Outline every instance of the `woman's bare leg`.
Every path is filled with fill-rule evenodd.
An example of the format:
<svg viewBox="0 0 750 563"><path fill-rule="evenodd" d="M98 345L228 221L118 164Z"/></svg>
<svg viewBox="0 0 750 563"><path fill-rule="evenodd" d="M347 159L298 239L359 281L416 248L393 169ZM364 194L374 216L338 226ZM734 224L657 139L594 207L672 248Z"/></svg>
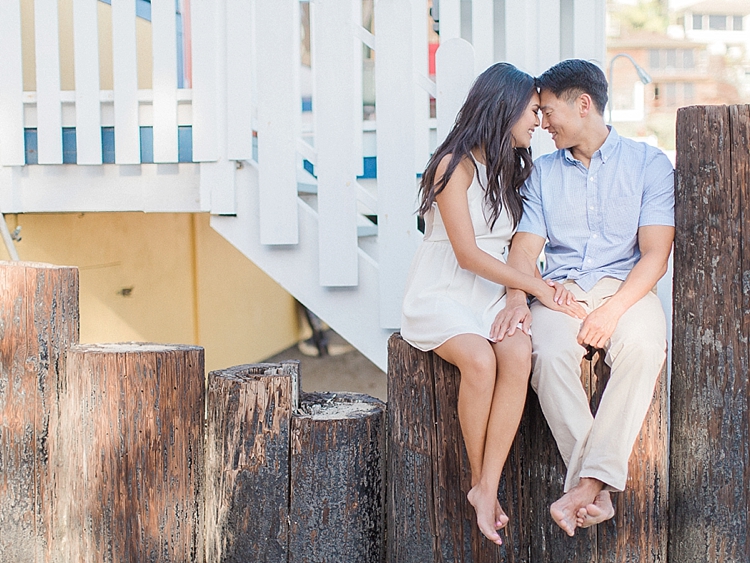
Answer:
<svg viewBox="0 0 750 563"><path fill-rule="evenodd" d="M479 481L468 494L468 498L475 509L480 529L490 540L501 543L496 530L505 526L509 520L498 504L497 493L503 468L517 431L524 408L531 365L531 345L529 336L517 330L514 335L494 344L497 361L497 376L488 423L481 477Z"/></svg>
<svg viewBox="0 0 750 563"><path fill-rule="evenodd" d="M461 374L459 389L457 410L471 471L471 483L472 487L478 483L481 475L488 422L496 375L496 358L490 342L479 335L463 334L452 338L434 350L442 358L458 367Z"/></svg>
<svg viewBox="0 0 750 563"><path fill-rule="evenodd" d="M493 542L501 544L502 540L496 530L506 526L508 519L497 501L497 492L503 467L517 430L524 407L530 371L531 346L529 336L517 330L514 335L491 345L486 339L472 335L462 335L450 340L445 344L454 344L445 349L435 351L442 357L458 366L462 377L459 392L459 415L472 471L472 488L467 497L476 510L478 526L485 536ZM492 363L485 356L486 348L473 338L477 338L492 349L493 356ZM492 377L486 374L490 364L494 364L494 373ZM472 385L474 376L481 381L481 385ZM475 430L476 435L470 435L469 429ZM473 460L470 448L475 451ZM461 362L467 371L466 377ZM471 341L463 337L473 337Z"/></svg>

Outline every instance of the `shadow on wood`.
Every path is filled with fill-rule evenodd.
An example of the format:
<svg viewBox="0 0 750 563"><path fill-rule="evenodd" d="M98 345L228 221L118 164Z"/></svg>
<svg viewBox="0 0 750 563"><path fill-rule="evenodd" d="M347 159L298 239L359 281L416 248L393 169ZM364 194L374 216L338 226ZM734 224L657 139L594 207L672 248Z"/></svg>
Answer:
<svg viewBox="0 0 750 563"><path fill-rule="evenodd" d="M510 524L502 533L506 542L500 548L484 539L475 524L475 515L465 496L470 487L470 475L456 410L459 375L458 370L434 354L417 351L395 333L389 341L388 396L388 456L387 559L388 563L457 562L590 563L632 561L661 563L666 561L666 467L666 371L662 372L652 405L631 457L626 492L614 496L616 515L614 519L595 528L580 531L571 539L560 530L549 515L549 504L562 495L565 468L534 393L530 391L520 429L506 464L499 491L499 499L510 519ZM600 356L582 364L582 382L590 397L594 411L608 379L608 368Z"/></svg>
<svg viewBox="0 0 750 563"><path fill-rule="evenodd" d="M316 393L299 395L298 362L247 365L211 372L209 378L206 463L207 560L213 562L239 562L276 563L289 560L298 563L345 561L349 563L381 563L384 551L383 515L384 495L384 440L385 404L366 395Z"/></svg>

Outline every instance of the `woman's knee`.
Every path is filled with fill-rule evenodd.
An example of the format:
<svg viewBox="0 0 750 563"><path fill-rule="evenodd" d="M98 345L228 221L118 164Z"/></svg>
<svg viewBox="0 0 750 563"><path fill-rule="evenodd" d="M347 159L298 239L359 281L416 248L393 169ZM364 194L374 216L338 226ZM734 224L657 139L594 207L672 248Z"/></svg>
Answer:
<svg viewBox="0 0 750 563"><path fill-rule="evenodd" d="M474 388L482 388L493 389L496 375L496 359L490 348L485 351L472 354L465 357L458 365L459 370L461 374L461 383L469 385Z"/></svg>
<svg viewBox="0 0 750 563"><path fill-rule="evenodd" d="M527 381L531 371L531 360L532 350L530 338L525 334L520 332L511 337L508 337L502 341L495 344L495 350L497 359L498 371L505 373L515 374Z"/></svg>

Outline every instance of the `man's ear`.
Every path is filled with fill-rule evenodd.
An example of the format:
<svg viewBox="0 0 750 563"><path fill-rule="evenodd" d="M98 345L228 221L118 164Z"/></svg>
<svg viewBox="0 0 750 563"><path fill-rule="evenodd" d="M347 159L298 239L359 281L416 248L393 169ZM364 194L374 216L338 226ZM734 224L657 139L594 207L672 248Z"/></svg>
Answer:
<svg viewBox="0 0 750 563"><path fill-rule="evenodd" d="M577 106L579 113L580 117L585 118L590 112L594 110L594 106L592 98L589 94L584 92L585 93L580 94L577 100Z"/></svg>

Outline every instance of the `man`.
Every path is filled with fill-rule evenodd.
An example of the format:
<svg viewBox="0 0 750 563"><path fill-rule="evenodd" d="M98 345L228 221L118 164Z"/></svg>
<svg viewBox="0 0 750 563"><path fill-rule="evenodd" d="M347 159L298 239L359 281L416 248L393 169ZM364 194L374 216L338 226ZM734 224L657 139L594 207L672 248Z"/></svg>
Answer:
<svg viewBox="0 0 750 563"><path fill-rule="evenodd" d="M673 209L674 205L673 169L665 154L653 147L623 138L605 124L603 114L607 99L607 84L603 72L590 62L572 59L557 64L537 79L541 94L542 127L550 132L558 151L538 158L523 189L524 211L507 263L531 275L541 251L545 248L546 263L544 277L564 283L587 312L583 321L533 302L529 308L533 321L532 344L532 384L567 467L564 495L551 505L550 512L557 524L571 537L577 528L599 524L615 515L609 493L625 489L628 459L652 399L654 388L666 355L666 323L659 300L651 290L666 271L674 233ZM587 347L603 348L612 373L594 419L587 398L580 381L580 364ZM529 323L525 293L514 289L508 293L508 306L496 318L499 334L514 334L518 322Z"/></svg>

